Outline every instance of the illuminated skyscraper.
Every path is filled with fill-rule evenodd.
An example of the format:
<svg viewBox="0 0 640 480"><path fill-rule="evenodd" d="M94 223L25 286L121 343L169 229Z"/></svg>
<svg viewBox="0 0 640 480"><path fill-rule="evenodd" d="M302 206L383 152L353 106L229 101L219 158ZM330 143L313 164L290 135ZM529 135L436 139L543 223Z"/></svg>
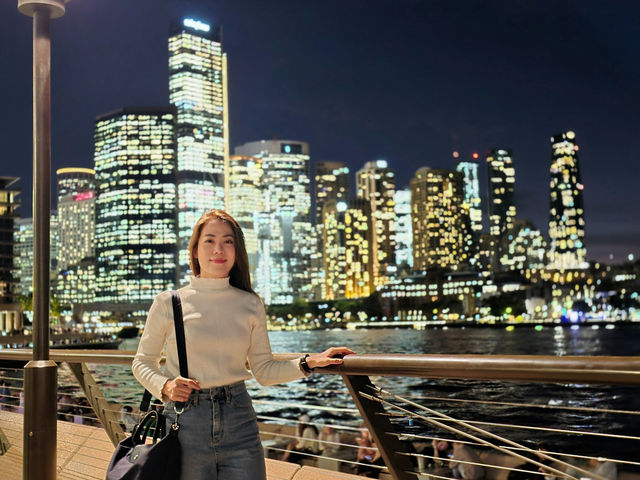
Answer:
<svg viewBox="0 0 640 480"><path fill-rule="evenodd" d="M487 153L486 159L488 168L488 194L489 233L496 238L501 238L506 231L510 230L513 226L516 214L515 200L514 196L515 176L511 151L502 149L495 149Z"/></svg>
<svg viewBox="0 0 640 480"><path fill-rule="evenodd" d="M325 201L332 200L345 200L349 198L349 169L343 162L317 162L315 165L315 219L316 225L322 225L322 208Z"/></svg>
<svg viewBox="0 0 640 480"><path fill-rule="evenodd" d="M409 267L413 267L413 258L412 247L413 243L411 211L411 193L410 189L405 189L401 190L397 190L394 198L396 218L396 249L395 253L398 266L405 264Z"/></svg>
<svg viewBox="0 0 640 480"><path fill-rule="evenodd" d="M506 269L500 263L507 248L505 234L513 228L516 214L515 199L515 170L513 166L512 154L510 150L495 149L487 153L486 159L488 170L488 200L489 232L495 239L495 255L492 261L492 270L496 271ZM508 264L512 263L513 259L509 259Z"/></svg>
<svg viewBox="0 0 640 480"><path fill-rule="evenodd" d="M323 256L326 275L326 299L353 298L368 297L375 289L373 278L372 230L371 202L364 199L353 199L346 201L329 200L325 202L323 210L323 241L324 249Z"/></svg>
<svg viewBox="0 0 640 480"><path fill-rule="evenodd" d="M57 217L58 223L57 236L58 240L57 269L63 270L80 262L84 257L94 257L95 201L95 173L92 169L80 168L62 168L57 171L58 181L58 202Z"/></svg>
<svg viewBox="0 0 640 480"><path fill-rule="evenodd" d="M471 229L474 233L478 233L482 231L482 216L481 201L478 176L478 163L474 161L460 161L456 167L456 171L463 173L463 180L464 202L467 206L469 212L469 216Z"/></svg>
<svg viewBox="0 0 640 480"><path fill-rule="evenodd" d="M189 262L188 243L195 223L205 211L214 208L225 208L225 164L228 157L228 119L226 77L226 56L222 50L221 26L214 28L203 22L192 19L184 19L182 23L174 25L169 40L169 102L177 108L177 181L180 278L183 282L188 281Z"/></svg>
<svg viewBox="0 0 640 480"><path fill-rule="evenodd" d="M547 242L542 234L530 221L524 220L516 220L512 229L506 233L505 243L506 247L502 255L501 264L505 270L513 270L523 272L527 270L538 270L544 268L547 262Z"/></svg>
<svg viewBox="0 0 640 480"><path fill-rule="evenodd" d="M385 160L378 160L366 163L356 174L357 197L369 201L371 205L371 213L373 220L373 241L372 250L374 266L374 282L376 286L383 285L397 270L395 258L396 239L395 210L394 200L395 192L395 176Z"/></svg>
<svg viewBox="0 0 640 480"><path fill-rule="evenodd" d="M175 110L168 108L150 108L140 109L126 108L99 116L96 120L94 132L96 185L97 189L95 231L96 273L96 301L110 305L125 304L132 308L146 308L156 294L174 287L176 282L176 253Z"/></svg>
<svg viewBox="0 0 640 480"><path fill-rule="evenodd" d="M304 142L281 140L263 140L244 144L235 148L235 154L260 159L262 163L262 204L257 216L258 264L256 268L254 288L267 304L289 304L296 298L308 298L311 285L309 266L309 259L315 248L315 241L312 234L311 215L311 202L309 164L309 145Z"/></svg>
<svg viewBox="0 0 640 480"><path fill-rule="evenodd" d="M551 137L552 149L552 156L550 172L550 218L549 222L550 250L550 257L549 268L558 270L587 268L586 255L586 247L584 242L585 232L583 201L583 185L581 180L578 157L578 146L575 142L575 134L572 130Z"/></svg>
<svg viewBox="0 0 640 480"><path fill-rule="evenodd" d="M424 270L435 266L455 270L467 262L466 254L463 247L464 231L464 218L465 212L463 208L464 197L462 173L449 170L424 167L418 170L410 182L412 211L413 248L414 270Z"/></svg>
<svg viewBox="0 0 640 480"><path fill-rule="evenodd" d="M15 293L22 295L30 295L33 291L33 273L34 241L33 218L17 218L15 223L14 232L14 271ZM55 278L57 259L57 248L58 242L57 237L58 225L56 212L52 212L50 219L50 278Z"/></svg>
<svg viewBox="0 0 640 480"><path fill-rule="evenodd" d="M13 185L20 179L16 177L0 176L0 304L12 304L14 300L15 284L16 280L14 277L14 225L17 218L17 214L16 210L20 204L18 197L20 193L20 189ZM0 307L1 312L4 307Z"/></svg>
<svg viewBox="0 0 640 480"><path fill-rule="evenodd" d="M258 240L260 213L264 210L263 193L264 176L262 159L249 156L235 155L230 156L228 173L229 177L229 212L238 222L243 230L246 248L251 269L252 284L256 284L256 270L258 263L259 244Z"/></svg>
<svg viewBox="0 0 640 480"><path fill-rule="evenodd" d="M64 168L58 169L56 173L57 177L57 194L58 202L63 196L91 191L95 191L95 171L87 168L71 167L73 168Z"/></svg>

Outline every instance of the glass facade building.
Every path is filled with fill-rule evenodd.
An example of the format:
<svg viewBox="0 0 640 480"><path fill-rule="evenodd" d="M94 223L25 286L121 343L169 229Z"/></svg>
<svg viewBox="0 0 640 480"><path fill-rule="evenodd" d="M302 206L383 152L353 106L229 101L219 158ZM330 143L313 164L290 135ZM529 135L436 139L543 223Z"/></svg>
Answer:
<svg viewBox="0 0 640 480"><path fill-rule="evenodd" d="M188 18L172 26L172 32L168 42L169 58L169 98L177 113L177 182L179 251L180 275L183 282L188 281L189 271L188 243L195 223L205 211L214 208L225 208L225 172L228 159L228 122L226 78L226 56L222 50L221 27L214 28L200 21Z"/></svg>
<svg viewBox="0 0 640 480"><path fill-rule="evenodd" d="M323 243L324 247L323 254L326 283L326 299L353 298L368 297L375 289L373 275L372 237L373 229L370 201L363 199L352 199L347 201L328 200L324 205L323 212Z"/></svg>
<svg viewBox="0 0 640 480"><path fill-rule="evenodd" d="M395 257L396 241L395 210L394 198L395 194L395 175L384 159L366 163L356 174L357 197L369 201L371 205L371 214L373 218L373 240L372 251L374 266L374 282L376 286L383 285L397 270Z"/></svg>
<svg viewBox="0 0 640 480"><path fill-rule="evenodd" d="M172 108L125 108L96 118L94 135L96 184L95 244L96 264L96 302L103 302L109 305L122 304L144 308L149 305L156 294L175 286L177 261L176 243L175 112Z"/></svg>
<svg viewBox="0 0 640 480"><path fill-rule="evenodd" d="M20 189L14 184L20 179L16 177L0 176L0 303L5 304L11 304L14 300L14 293L16 288L14 276L14 227L17 217L16 211L20 204L18 197L20 193Z"/></svg>
<svg viewBox="0 0 640 480"><path fill-rule="evenodd" d="M463 247L464 233L464 218L465 212L463 206L464 198L462 174L451 170L423 167L417 171L410 181L412 218L414 270L426 270L431 267L439 267L456 270L468 260Z"/></svg>
<svg viewBox="0 0 640 480"><path fill-rule="evenodd" d="M505 270L512 270L519 271L523 273L527 270L539 270L545 267L547 260L547 242L542 234L530 221L524 220L515 220L513 228L506 235L506 246L501 259L501 264Z"/></svg>
<svg viewBox="0 0 640 480"><path fill-rule="evenodd" d="M310 258L316 246L311 223L311 204L309 158L309 145L304 142L281 140L263 140L244 144L235 148L236 155L260 159L262 167L261 194L260 209L253 207L257 212L257 220L254 224L258 243L258 262L255 268L255 290L267 304L289 304L296 298L308 298L311 290L311 275L309 269Z"/></svg>
<svg viewBox="0 0 640 480"><path fill-rule="evenodd" d="M58 224L57 235L58 239L57 260L57 270L63 270L78 263L84 258L94 256L95 201L95 173L92 169L78 168L64 168L57 171L58 181L58 205L57 212Z"/></svg>
<svg viewBox="0 0 640 480"><path fill-rule="evenodd" d="M487 153L486 158L488 170L488 201L489 233L497 238L501 238L506 231L510 230L513 226L516 214L515 199L515 170L513 165L512 154L510 150L500 149L495 149Z"/></svg>
<svg viewBox="0 0 640 480"><path fill-rule="evenodd" d="M229 187L228 206L229 212L238 222L242 228L251 271L252 285L257 284L256 269L259 262L259 241L258 236L259 232L260 212L264 210L263 188L264 180L263 159L249 156L231 155L229 162L228 179Z"/></svg>
<svg viewBox="0 0 640 480"><path fill-rule="evenodd" d="M315 219L316 225L322 225L322 212L323 204L329 200L346 200L350 197L349 180L349 169L343 162L317 162L315 165L315 172L314 176L315 184Z"/></svg>
<svg viewBox="0 0 640 480"><path fill-rule="evenodd" d="M413 240L412 231L411 208L411 193L410 189L396 190L394 198L396 218L396 249L395 253L398 266L402 265L413 266Z"/></svg>
<svg viewBox="0 0 640 480"><path fill-rule="evenodd" d="M558 270L587 268L585 238L585 229L583 199L583 186L581 179L578 156L578 149L573 131L568 131L551 137L552 149L552 156L550 172L550 217L549 224L550 248L550 257L549 268Z"/></svg>

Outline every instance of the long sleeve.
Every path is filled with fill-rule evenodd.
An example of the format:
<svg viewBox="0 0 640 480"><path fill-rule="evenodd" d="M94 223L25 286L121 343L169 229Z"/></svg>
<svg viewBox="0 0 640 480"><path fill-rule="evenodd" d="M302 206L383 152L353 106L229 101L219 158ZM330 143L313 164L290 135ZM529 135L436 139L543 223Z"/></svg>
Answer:
<svg viewBox="0 0 640 480"><path fill-rule="evenodd" d="M135 377L155 398L162 399L161 391L168 378L160 368L160 360L166 340L173 326L172 314L168 312L166 297L170 293L166 292L156 297L149 311L142 336L132 366L132 370Z"/></svg>
<svg viewBox="0 0 640 480"><path fill-rule="evenodd" d="M286 361L276 361L273 357L267 330L265 308L260 300L257 296L255 299L255 314L251 332L251 337L248 355L249 362L253 375L260 384L264 386L287 382L305 377L306 375L299 369L299 359L294 359Z"/></svg>

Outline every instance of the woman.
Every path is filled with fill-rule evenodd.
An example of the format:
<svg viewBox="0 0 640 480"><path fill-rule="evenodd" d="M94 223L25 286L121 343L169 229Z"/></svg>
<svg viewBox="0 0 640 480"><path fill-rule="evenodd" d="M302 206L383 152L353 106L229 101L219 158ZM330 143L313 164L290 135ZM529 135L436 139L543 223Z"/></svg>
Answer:
<svg viewBox="0 0 640 480"><path fill-rule="evenodd" d="M180 377L170 292L164 292L156 297L150 309L144 331L132 367L133 372L138 381L156 397L164 400L168 426L175 418L174 402L188 402L179 420L180 426L179 438L182 450L182 480L226 479L266 479L263 450L260 442L256 417L244 383L252 374L262 386L291 381L307 376L317 367L341 364L343 355L355 353L346 347L330 348L322 353L285 361L274 360L268 338L264 306L251 287L248 259L240 226L229 214L220 210L211 210L203 215L196 224L189 245L190 262L193 275L190 284L180 289L190 378ZM160 357L166 344L166 364L164 373L159 367ZM245 368L248 360L252 373Z"/></svg>

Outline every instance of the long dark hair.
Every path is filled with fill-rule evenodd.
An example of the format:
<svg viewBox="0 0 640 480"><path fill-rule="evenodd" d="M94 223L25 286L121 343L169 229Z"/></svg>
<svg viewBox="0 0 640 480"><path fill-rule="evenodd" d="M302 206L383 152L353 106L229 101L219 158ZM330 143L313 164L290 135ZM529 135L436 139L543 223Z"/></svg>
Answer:
<svg viewBox="0 0 640 480"><path fill-rule="evenodd" d="M202 215L195 225L189 244L190 266L194 276L199 276L201 271L199 262L195 255L199 239L203 228L206 223L212 220L218 219L228 224L231 228L233 233L235 250L235 261L229 273L229 284L235 287L256 294L251 286L250 269L242 229L236 220L224 210L214 209L206 212Z"/></svg>

